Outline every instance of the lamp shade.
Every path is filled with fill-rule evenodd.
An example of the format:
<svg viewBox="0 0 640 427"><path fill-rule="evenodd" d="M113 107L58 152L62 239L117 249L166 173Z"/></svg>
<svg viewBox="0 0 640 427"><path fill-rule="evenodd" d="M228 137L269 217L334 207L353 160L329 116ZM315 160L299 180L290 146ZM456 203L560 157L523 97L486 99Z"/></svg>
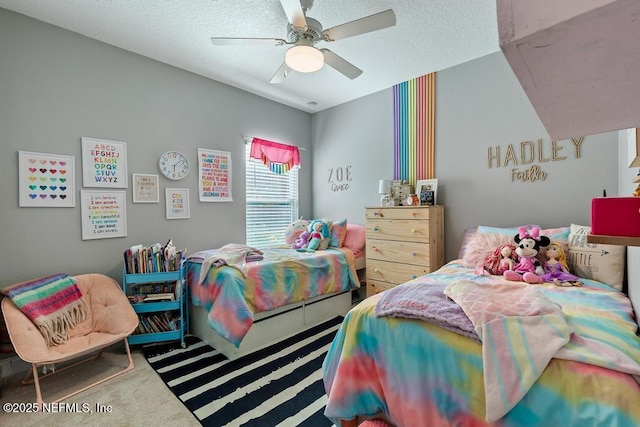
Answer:
<svg viewBox="0 0 640 427"><path fill-rule="evenodd" d="M322 68L324 61L324 57L321 51L314 47L309 45L296 45L287 50L285 57L285 61L287 66L292 69L299 72L306 73L314 72Z"/></svg>
<svg viewBox="0 0 640 427"><path fill-rule="evenodd" d="M389 194L392 182L391 180L379 180L379 194Z"/></svg>

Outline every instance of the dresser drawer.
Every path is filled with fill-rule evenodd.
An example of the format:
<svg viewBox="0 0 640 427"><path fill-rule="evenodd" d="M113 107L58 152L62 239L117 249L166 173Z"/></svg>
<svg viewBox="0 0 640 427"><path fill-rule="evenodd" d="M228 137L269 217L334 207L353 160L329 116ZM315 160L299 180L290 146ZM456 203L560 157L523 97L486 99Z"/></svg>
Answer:
<svg viewBox="0 0 640 427"><path fill-rule="evenodd" d="M367 259L383 260L395 262L411 264L428 267L430 266L429 245L425 243L407 242L387 240L366 239L366 255Z"/></svg>
<svg viewBox="0 0 640 427"><path fill-rule="evenodd" d="M376 219L366 219L366 239L379 239L428 243L429 241L429 221L399 220Z"/></svg>
<svg viewBox="0 0 640 427"><path fill-rule="evenodd" d="M386 282L394 284L399 284L404 283L417 277L425 274L430 271L428 266L421 266L384 261L379 260L367 259L366 277L368 283L370 280Z"/></svg>
<svg viewBox="0 0 640 427"><path fill-rule="evenodd" d="M378 208L365 208L365 216L366 220L373 219L412 219L429 220L430 207L425 207L421 208L415 207L392 207L386 208L382 207Z"/></svg>
<svg viewBox="0 0 640 427"><path fill-rule="evenodd" d="M392 288L398 285L384 282L380 282L373 280L370 281L367 281L366 286L366 296L369 297Z"/></svg>

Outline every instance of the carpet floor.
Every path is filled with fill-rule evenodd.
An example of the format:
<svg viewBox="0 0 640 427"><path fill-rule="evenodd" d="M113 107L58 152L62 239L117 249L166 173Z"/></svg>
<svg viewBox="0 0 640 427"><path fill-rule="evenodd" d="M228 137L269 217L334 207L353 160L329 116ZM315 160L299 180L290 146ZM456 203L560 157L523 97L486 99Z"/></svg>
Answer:
<svg viewBox="0 0 640 427"><path fill-rule="evenodd" d="M321 367L329 347L343 319L337 317L293 336L233 360L229 360L223 355L193 335L188 337L186 349L169 345L153 345L142 349L148 362L167 386L204 426L329 426L333 424L323 415L326 401Z"/></svg>

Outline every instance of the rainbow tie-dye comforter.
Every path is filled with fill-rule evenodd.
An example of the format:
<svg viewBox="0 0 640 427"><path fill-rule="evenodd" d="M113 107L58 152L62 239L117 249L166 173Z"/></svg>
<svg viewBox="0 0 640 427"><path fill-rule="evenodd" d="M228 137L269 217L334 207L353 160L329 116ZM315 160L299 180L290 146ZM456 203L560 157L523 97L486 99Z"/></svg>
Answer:
<svg viewBox="0 0 640 427"><path fill-rule="evenodd" d="M334 423L356 417L380 414L399 426L640 426L640 385L636 379L640 369L640 341L630 301L625 295L603 284L585 279L583 287L566 288L549 285L534 285L543 296L561 308L571 337L540 372L532 373L526 364L518 365L507 378L509 382L492 391L485 388L483 345L472 339L423 320L375 316L376 304L383 296L377 295L367 299L348 313L324 361L323 371L328 400L325 413ZM409 282L440 285L473 282L490 287L505 282L501 277L476 275L458 262L451 262L439 270ZM495 394L516 389L522 384L516 374L521 367L520 378L535 375L536 379L505 415L495 420L487 421L487 398L497 400ZM491 354L510 361L515 350L523 350L518 345L485 344L493 346ZM548 343L534 340L526 350L549 349ZM504 336L522 334L505 331Z"/></svg>
<svg viewBox="0 0 640 427"><path fill-rule="evenodd" d="M201 262L187 261L187 276L192 302L208 311L208 323L218 334L238 347L253 323L255 313L271 310L289 304L303 301L316 296L355 289L360 286L355 269L355 258L353 252L346 248L333 248L312 252L301 252L288 248L263 249L263 260L246 263L246 276L240 270L228 266L214 267L210 268L203 283L199 285L200 271L202 266Z"/></svg>

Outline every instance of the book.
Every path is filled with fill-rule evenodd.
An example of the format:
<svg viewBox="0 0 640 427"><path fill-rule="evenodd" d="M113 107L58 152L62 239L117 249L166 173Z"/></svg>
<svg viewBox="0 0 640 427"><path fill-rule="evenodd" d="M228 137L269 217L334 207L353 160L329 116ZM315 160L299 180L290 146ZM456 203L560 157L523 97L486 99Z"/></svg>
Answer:
<svg viewBox="0 0 640 427"><path fill-rule="evenodd" d="M124 261L125 269L127 274L136 274L177 271L179 269L182 262L186 257L186 249L178 251L173 245L171 238L164 246L159 243L155 243L149 246L145 246L141 244L134 245L124 251Z"/></svg>
<svg viewBox="0 0 640 427"><path fill-rule="evenodd" d="M144 302L163 301L174 301L175 297L174 293L170 292L166 292L168 293L162 293L148 294L143 300Z"/></svg>

